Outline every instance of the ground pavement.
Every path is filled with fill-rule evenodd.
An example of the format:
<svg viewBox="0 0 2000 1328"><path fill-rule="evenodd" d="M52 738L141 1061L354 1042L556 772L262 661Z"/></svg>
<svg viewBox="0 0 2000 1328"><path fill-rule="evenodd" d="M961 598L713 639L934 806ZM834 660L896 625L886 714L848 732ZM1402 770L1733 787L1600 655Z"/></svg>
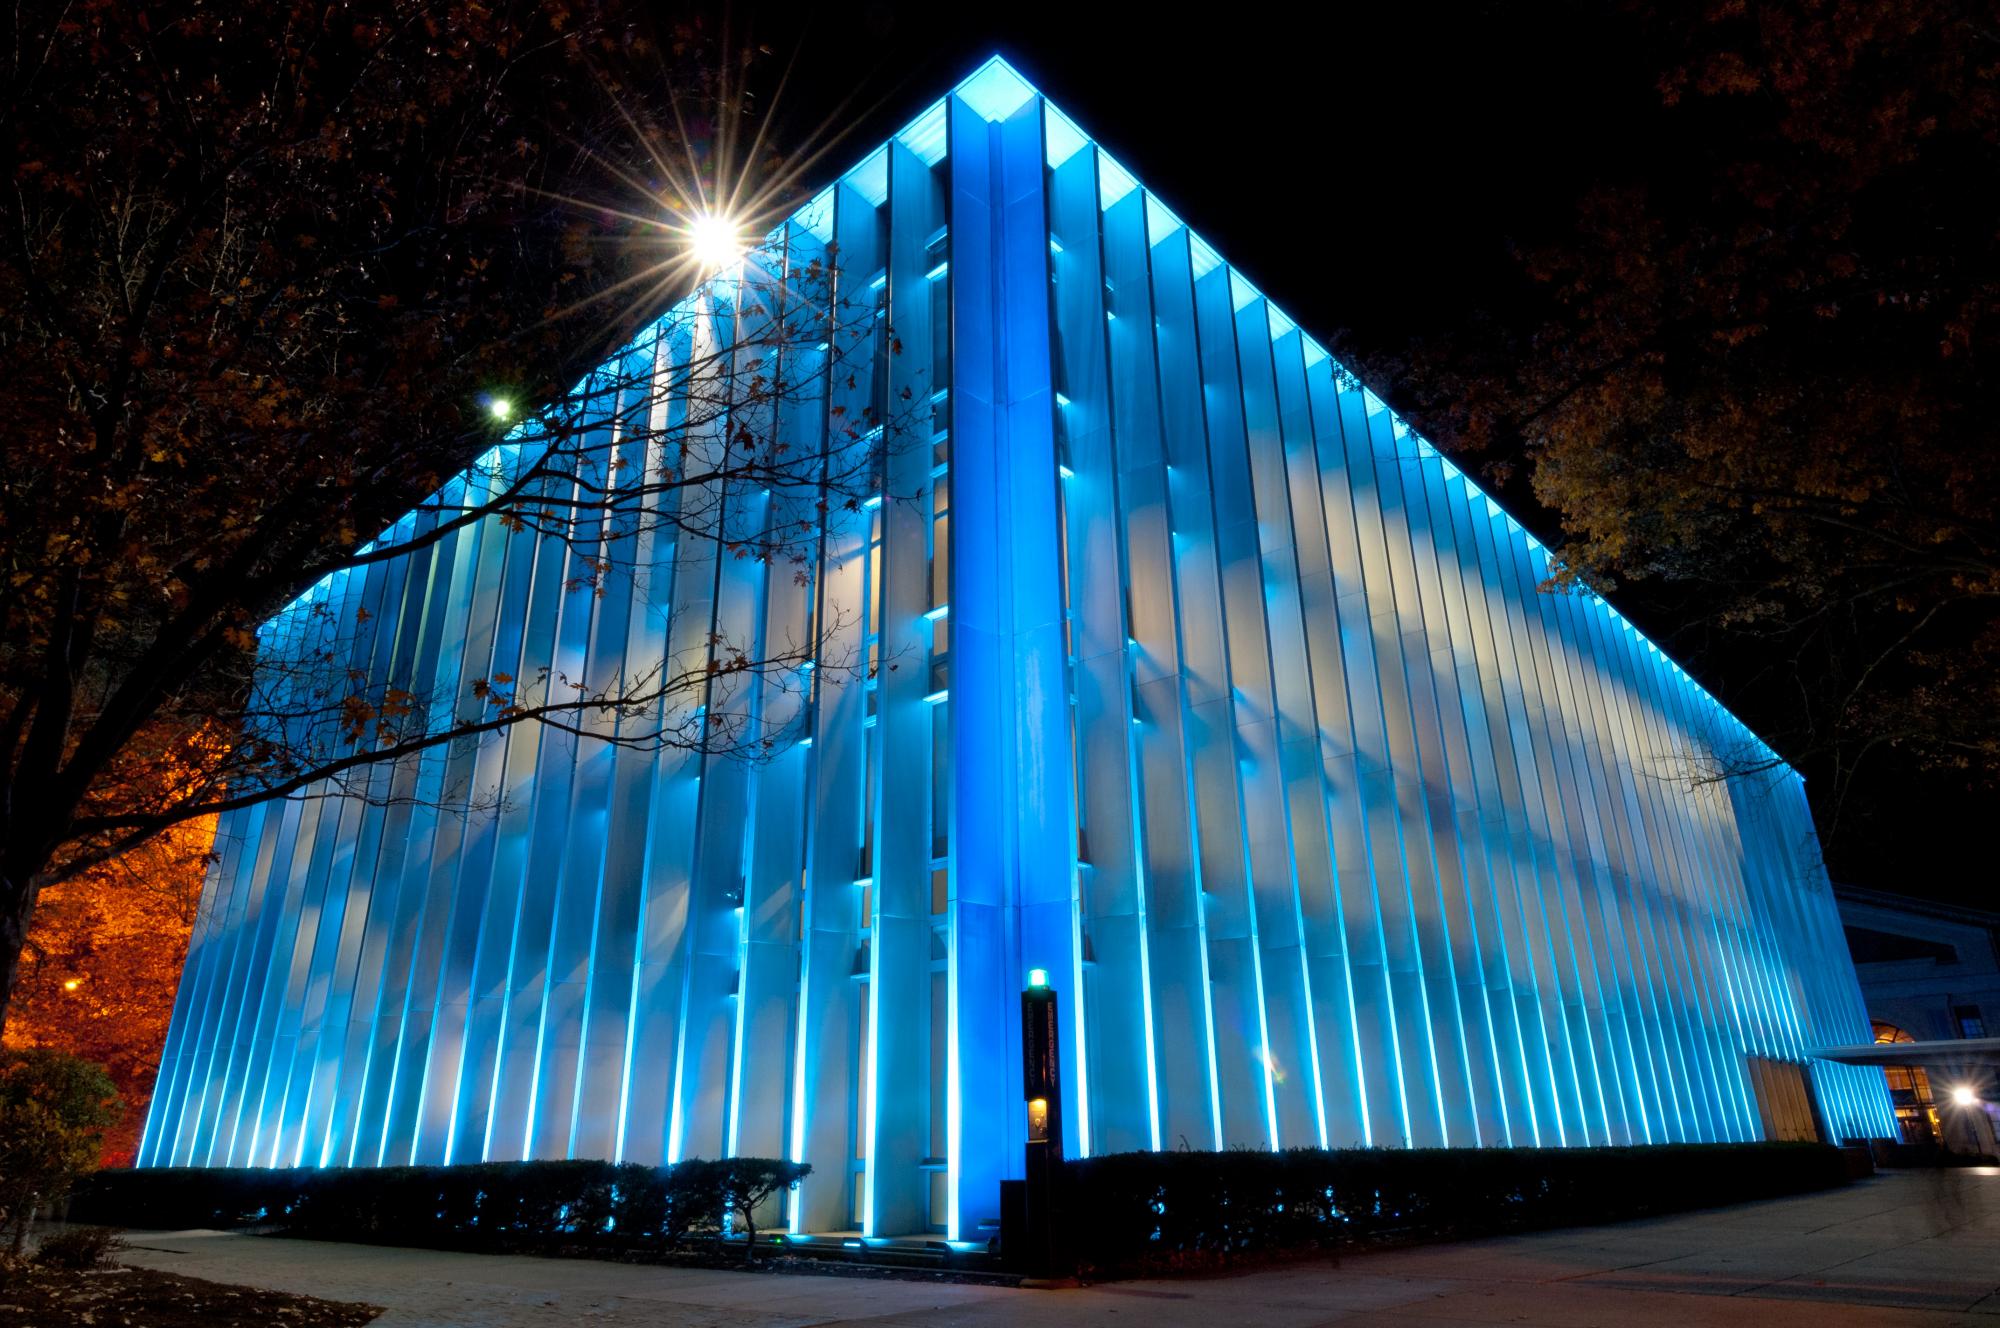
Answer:
<svg viewBox="0 0 2000 1328"><path fill-rule="evenodd" d="M755 1275L556 1259L433 1252L204 1232L132 1232L125 1262L198 1277L386 1306L378 1328L563 1326L567 1328L798 1328L853 1324L877 1328L1104 1325L1126 1328L1283 1328L1495 1324L1672 1326L1706 1324L1788 1328L1906 1325L2000 1328L2000 1169L1888 1173L1837 1191L1603 1227L1564 1230L1350 1256L1225 1277L1129 1282L1058 1291L827 1276Z"/></svg>

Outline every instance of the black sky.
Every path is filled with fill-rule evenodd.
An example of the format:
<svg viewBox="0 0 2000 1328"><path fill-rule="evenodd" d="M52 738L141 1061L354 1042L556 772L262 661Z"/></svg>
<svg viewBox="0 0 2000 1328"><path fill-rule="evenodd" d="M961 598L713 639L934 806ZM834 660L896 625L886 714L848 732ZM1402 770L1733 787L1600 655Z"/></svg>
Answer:
<svg viewBox="0 0 2000 1328"><path fill-rule="evenodd" d="M1628 25L1601 5L1464 3L1123 5L873 0L858 5L737 3L729 13L732 42L771 46L764 85L790 66L772 117L780 144L802 141L832 116L848 127L820 177L829 178L917 114L991 53L1003 54L1304 327L1384 350L1448 332L1481 310L1503 317L1527 302L1515 246L1563 234L1583 188L1608 177L1671 181L1689 147L1662 112L1647 61ZM1995 874L1985 861L1983 826L1996 808L1961 780L1886 763L1854 785L1827 853L1835 877L1884 889L1991 906ZM1742 645L1688 634L1669 594L1622 597L1620 605L1728 704L1736 681L1761 667ZM1805 769L1823 831L1834 819L1829 772ZM1553 524L1516 490L1503 495L1523 520L1549 537Z"/></svg>
<svg viewBox="0 0 2000 1328"><path fill-rule="evenodd" d="M1576 185L1642 151L1656 101L1637 62L1595 10L1558 5L1205 6L1202 21L1176 17L1172 7L988 2L960 7L877 0L856 6L738 6L733 20L795 65L778 110L781 131L797 136L847 97L861 114L849 136L854 155L874 146L994 51L1005 56L1290 312L1388 337L1422 331L1519 279L1506 242L1568 218Z"/></svg>

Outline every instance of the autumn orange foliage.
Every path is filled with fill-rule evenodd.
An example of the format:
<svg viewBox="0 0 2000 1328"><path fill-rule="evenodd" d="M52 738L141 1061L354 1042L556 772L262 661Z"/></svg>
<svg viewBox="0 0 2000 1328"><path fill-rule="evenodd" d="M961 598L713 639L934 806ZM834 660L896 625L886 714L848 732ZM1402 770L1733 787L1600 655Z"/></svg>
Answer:
<svg viewBox="0 0 2000 1328"><path fill-rule="evenodd" d="M122 1118L105 1136L104 1165L128 1165L137 1151L216 828L213 817L181 824L138 849L44 891L36 912L4 1037L4 1046L56 1048L104 1065L124 1101Z"/></svg>

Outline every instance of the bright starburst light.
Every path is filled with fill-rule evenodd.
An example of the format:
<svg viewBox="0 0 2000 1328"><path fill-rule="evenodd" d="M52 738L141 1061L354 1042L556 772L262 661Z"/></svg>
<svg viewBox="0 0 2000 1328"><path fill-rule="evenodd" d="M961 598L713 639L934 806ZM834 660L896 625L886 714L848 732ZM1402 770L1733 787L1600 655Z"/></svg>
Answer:
<svg viewBox="0 0 2000 1328"><path fill-rule="evenodd" d="M748 247L736 222L727 216L704 212L696 216L686 229L691 254L703 271L712 272L726 269L744 256Z"/></svg>
<svg viewBox="0 0 2000 1328"><path fill-rule="evenodd" d="M645 164L621 160L616 152L598 158L605 177L591 195L546 194L587 214L625 220L648 260L633 265L630 274L557 311L557 317L576 314L591 306L615 302L629 315L644 316L717 276L733 276L761 292L784 282L785 261L766 251L766 229L798 208L802 183L821 173L828 157L854 126L844 102L778 152L768 136L789 76L781 73L758 115L744 114L752 99L741 79L742 61L723 61L723 76L707 121L683 121L679 106L668 106L669 119L655 122L622 103L616 106ZM756 126L746 138L743 126Z"/></svg>

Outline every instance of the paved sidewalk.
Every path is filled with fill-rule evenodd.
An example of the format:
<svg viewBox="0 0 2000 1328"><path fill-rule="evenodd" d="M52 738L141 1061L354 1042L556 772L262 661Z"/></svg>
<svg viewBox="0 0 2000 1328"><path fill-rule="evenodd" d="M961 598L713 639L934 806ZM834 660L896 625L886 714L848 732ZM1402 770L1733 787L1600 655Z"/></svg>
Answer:
<svg viewBox="0 0 2000 1328"><path fill-rule="evenodd" d="M1840 1191L1598 1228L1574 1229L1354 1256L1227 1277L1124 1283L1056 1292L919 1282L681 1270L577 1260L473 1255L297 1241L209 1232L132 1232L128 1263L210 1279L388 1306L379 1328L656 1325L665 1328L789 1328L840 1324L985 1326L1096 1325L1226 1328L1498 1324L1656 1326L1707 1324L1787 1328L1906 1325L2000 1328L2000 1168L1970 1171L1891 1173Z"/></svg>

